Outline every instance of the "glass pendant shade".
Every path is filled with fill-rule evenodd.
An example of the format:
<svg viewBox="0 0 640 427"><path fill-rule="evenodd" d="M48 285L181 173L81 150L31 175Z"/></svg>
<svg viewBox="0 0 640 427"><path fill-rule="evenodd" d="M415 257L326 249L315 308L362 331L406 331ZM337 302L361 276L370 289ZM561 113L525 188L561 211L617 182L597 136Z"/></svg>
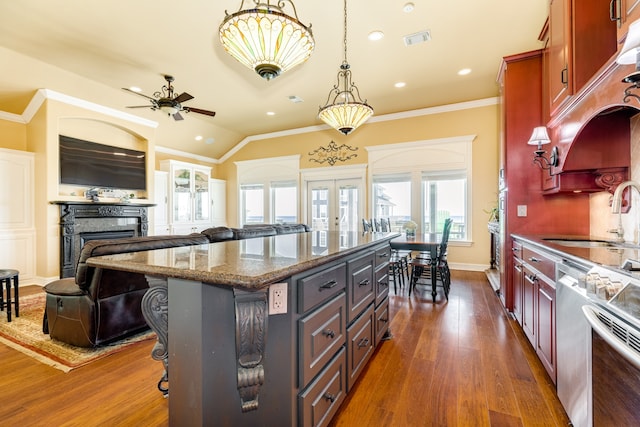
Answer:
<svg viewBox="0 0 640 427"><path fill-rule="evenodd" d="M345 135L347 135L369 119L369 117L373 114L373 110L368 104L359 102L350 102L346 103L340 103L329 105L321 109L318 116L327 124Z"/></svg>
<svg viewBox="0 0 640 427"><path fill-rule="evenodd" d="M269 80L307 60L313 52L315 44L310 27L305 26L297 18L292 18L281 11L280 7L255 2L257 8L244 10L226 16L219 29L220 40L225 50L239 62L254 70L262 77Z"/></svg>

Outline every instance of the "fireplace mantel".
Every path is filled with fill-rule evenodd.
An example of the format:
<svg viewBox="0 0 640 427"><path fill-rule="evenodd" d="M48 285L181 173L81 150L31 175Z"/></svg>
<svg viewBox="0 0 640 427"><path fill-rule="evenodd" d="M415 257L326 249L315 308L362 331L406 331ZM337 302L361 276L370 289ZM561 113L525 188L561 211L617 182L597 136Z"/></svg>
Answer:
<svg viewBox="0 0 640 427"><path fill-rule="evenodd" d="M124 233L123 236L146 236L148 231L148 208L156 205L151 203L98 202L86 201L54 201L50 202L60 206L60 278L73 277L75 273L75 268L80 251L84 241L83 235L91 235L91 239L99 238L100 233L104 233L105 238L112 238L119 233Z"/></svg>

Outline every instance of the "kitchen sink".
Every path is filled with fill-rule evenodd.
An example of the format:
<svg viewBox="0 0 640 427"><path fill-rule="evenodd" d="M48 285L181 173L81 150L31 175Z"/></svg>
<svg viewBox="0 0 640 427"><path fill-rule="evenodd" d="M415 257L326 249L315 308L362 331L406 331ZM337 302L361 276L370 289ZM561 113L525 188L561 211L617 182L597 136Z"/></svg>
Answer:
<svg viewBox="0 0 640 427"><path fill-rule="evenodd" d="M581 240L559 239L546 239L548 242L563 246L570 247L582 247L586 248L601 247L619 247L619 245L615 243L606 241L598 240Z"/></svg>

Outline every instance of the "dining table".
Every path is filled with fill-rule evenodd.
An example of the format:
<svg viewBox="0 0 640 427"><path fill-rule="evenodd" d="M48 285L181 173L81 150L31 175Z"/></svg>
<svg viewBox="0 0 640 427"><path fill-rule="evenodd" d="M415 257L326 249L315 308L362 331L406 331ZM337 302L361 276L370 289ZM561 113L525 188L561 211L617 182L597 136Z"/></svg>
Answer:
<svg viewBox="0 0 640 427"><path fill-rule="evenodd" d="M391 250L406 250L429 253L431 260L437 260L438 248L442 239L442 233L431 233L418 233L413 236L407 236L405 232L400 236L395 238L390 241ZM433 301L435 302L437 293L437 277L436 272L437 262L431 262L432 294ZM409 286L412 286L413 276Z"/></svg>

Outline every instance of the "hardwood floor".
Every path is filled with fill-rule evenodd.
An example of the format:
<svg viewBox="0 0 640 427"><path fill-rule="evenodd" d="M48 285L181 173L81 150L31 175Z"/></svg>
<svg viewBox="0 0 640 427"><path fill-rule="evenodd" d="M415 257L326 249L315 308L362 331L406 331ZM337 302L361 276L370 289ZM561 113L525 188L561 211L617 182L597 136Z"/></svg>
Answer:
<svg viewBox="0 0 640 427"><path fill-rule="evenodd" d="M569 421L555 395L555 389L515 321L509 319L482 273L454 271L449 302L431 303L430 291L390 297L392 339L381 345L333 421L331 426L559 426L568 425ZM66 374L42 364L0 343L0 388L6 393L0 407L0 415L3 425L130 426L166 426L168 422L168 403L154 387L162 371L160 363L151 359L150 352L153 343L145 342Z"/></svg>

